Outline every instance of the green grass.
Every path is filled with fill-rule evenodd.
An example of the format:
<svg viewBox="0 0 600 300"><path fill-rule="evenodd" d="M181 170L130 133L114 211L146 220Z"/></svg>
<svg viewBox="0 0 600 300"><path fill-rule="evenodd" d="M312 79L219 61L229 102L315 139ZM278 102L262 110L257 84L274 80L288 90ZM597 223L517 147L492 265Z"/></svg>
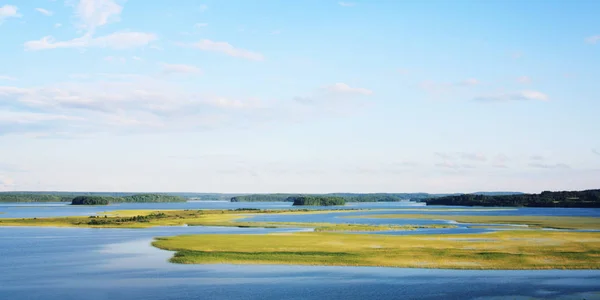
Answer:
<svg viewBox="0 0 600 300"><path fill-rule="evenodd" d="M244 222L239 220L252 216L263 214L308 214L329 212L331 211L301 211L291 210L287 211L225 210L162 210L158 211L148 210L119 210L99 213L97 216L79 217L33 218L23 218L19 219L13 218L0 219L0 226L38 226L71 227L114 228L145 228L157 226L180 226L185 224L191 226L215 226L238 227L264 227L269 228L282 227L313 228L317 231L327 232L332 231L351 231L355 232L368 231L413 230L420 228L451 228L455 225L385 225L351 224L315 223L293 222Z"/></svg>
<svg viewBox="0 0 600 300"><path fill-rule="evenodd" d="M600 234L587 232L510 231L505 231L478 235L445 235L441 236L423 235L401 236L312 232L267 234L263 235L188 235L156 239L152 244L161 249L177 251L170 262L189 264L207 264L220 263L243 264L289 264L312 265L361 266L375 266L421 268L474 269L600 269Z"/></svg>
<svg viewBox="0 0 600 300"><path fill-rule="evenodd" d="M96 216L83 217L29 218L0 218L0 226L49 226L107 228L143 228L155 226L174 226L186 224L193 226L276 227L314 228L316 232L282 233L262 235L192 235L157 239L153 244L162 249L177 251L171 261L178 263L291 264L314 265L411 267L420 268L480 269L600 269L600 232L555 232L538 230L534 228L545 227L576 229L598 229L600 218L580 217L492 216L464 216L416 214L355 216L360 217L455 220L461 222L483 224L527 224L533 229L495 232L485 234L419 235L401 236L340 233L347 232L403 230L414 230L420 228L441 228L456 227L451 224L413 225L385 225L279 222L254 222L242 220L248 217L266 214L307 214L330 213L330 210L310 211L282 210L125 210L100 213Z"/></svg>
<svg viewBox="0 0 600 300"><path fill-rule="evenodd" d="M358 216L354 218L374 218L397 219L420 219L443 220L453 220L462 223L493 224L504 224L527 225L533 228L577 229L600 229L600 218L594 217L589 217L541 216L478 216L450 215L416 214L383 214L379 215Z"/></svg>

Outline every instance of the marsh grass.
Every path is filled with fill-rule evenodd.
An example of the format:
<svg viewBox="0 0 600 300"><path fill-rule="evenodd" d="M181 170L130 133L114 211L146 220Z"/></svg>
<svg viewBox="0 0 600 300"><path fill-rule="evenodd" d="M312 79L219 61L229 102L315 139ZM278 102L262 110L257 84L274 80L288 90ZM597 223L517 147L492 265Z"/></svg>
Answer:
<svg viewBox="0 0 600 300"><path fill-rule="evenodd" d="M355 266L376 266L422 268L475 269L600 269L600 234L583 232L505 231L484 234L485 238L481 240L473 239L473 235L446 235L442 236L420 235L401 236L381 235L358 235L338 233L310 232L258 235L188 235L156 239L152 244L161 249L177 251L171 262L182 263L284 264Z"/></svg>
<svg viewBox="0 0 600 300"><path fill-rule="evenodd" d="M113 228L145 228L157 226L179 226L183 225L196 226L217 226L249 228L254 227L269 228L290 227L299 228L313 228L317 231L353 231L357 232L370 231L413 230L421 228L451 228L455 225L383 225L316 223L292 222L243 222L241 219L262 214L312 214L314 211L267 211L258 211L254 209L237 209L235 210L162 210L158 211L148 210L128 210L104 212L94 216L80 217L75 217L0 219L0 226L39 226L72 227Z"/></svg>
<svg viewBox="0 0 600 300"><path fill-rule="evenodd" d="M460 223L489 224L502 224L525 225L534 228L574 229L600 229L600 218L594 217L577 217L555 216L484 216L446 215L420 214L382 214L380 215L370 215L356 216L356 218L373 218L396 219L422 219L439 220L456 221Z"/></svg>

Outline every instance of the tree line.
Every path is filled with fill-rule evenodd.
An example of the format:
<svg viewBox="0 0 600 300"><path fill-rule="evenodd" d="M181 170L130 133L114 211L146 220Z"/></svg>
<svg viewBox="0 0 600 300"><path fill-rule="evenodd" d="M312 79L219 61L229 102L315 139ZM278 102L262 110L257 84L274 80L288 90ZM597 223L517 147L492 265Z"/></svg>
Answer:
<svg viewBox="0 0 600 300"><path fill-rule="evenodd" d="M299 196L292 196L287 198L286 201L293 202L293 206L326 206L345 205L345 201L344 198L337 196L326 196L304 195Z"/></svg>
<svg viewBox="0 0 600 300"><path fill-rule="evenodd" d="M255 194L235 196L230 199L231 202L292 202L289 197L302 196L316 196L337 197L341 197L347 202L395 202L413 200L418 200L436 196L436 195L424 193L364 193L366 194L358 193L340 193L318 194L299 194L278 193L274 194Z"/></svg>
<svg viewBox="0 0 600 300"><path fill-rule="evenodd" d="M471 194L466 194L426 199L423 201L430 205L489 206L545 207L600 207L600 189L595 190L573 191L546 191L536 194L491 195Z"/></svg>
<svg viewBox="0 0 600 300"><path fill-rule="evenodd" d="M187 200L183 197L160 194L139 194L135 195L121 197L99 196L78 196L72 199L71 205L107 205L111 203L152 203L175 202L184 202Z"/></svg>

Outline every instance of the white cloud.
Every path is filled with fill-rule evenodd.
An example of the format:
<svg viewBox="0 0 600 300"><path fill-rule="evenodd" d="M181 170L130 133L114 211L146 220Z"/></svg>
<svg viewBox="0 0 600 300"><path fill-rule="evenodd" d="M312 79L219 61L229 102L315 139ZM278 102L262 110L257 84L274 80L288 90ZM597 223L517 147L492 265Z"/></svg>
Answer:
<svg viewBox="0 0 600 300"><path fill-rule="evenodd" d="M325 117L329 118L333 115L342 116L355 110L351 98L324 94L320 95L313 105L303 105L294 101L265 100L248 97L232 97L191 90L173 80L167 80L162 76L150 76L135 74L81 74L71 81L48 86L28 87L0 86L0 103L8 109L17 109L14 111L0 110L4 123L0 123L0 135L13 134L34 135L47 138L60 138L92 136L101 133L118 133L173 132L191 132L214 128L233 127L262 126L285 122L300 122L310 119ZM168 70L174 71L191 70L195 69L167 66Z"/></svg>
<svg viewBox="0 0 600 300"><path fill-rule="evenodd" d="M588 37L585 39L586 43L592 44L596 44L596 43L600 42L600 35L596 35Z"/></svg>
<svg viewBox="0 0 600 300"><path fill-rule="evenodd" d="M458 153L461 159L475 161L486 161L487 159L483 154L477 153L459 152L461 153Z"/></svg>
<svg viewBox="0 0 600 300"><path fill-rule="evenodd" d="M0 175L0 191L8 191L13 189L15 185L16 185L14 180L4 175Z"/></svg>
<svg viewBox="0 0 600 300"><path fill-rule="evenodd" d="M60 115L39 113L25 112L16 112L4 110L0 112L0 124L13 123L26 124L33 123L37 123L43 121L68 120L82 120L81 118L74 116Z"/></svg>
<svg viewBox="0 0 600 300"><path fill-rule="evenodd" d="M435 152L434 155L439 157L443 159L452 159L453 157L453 155L451 154L439 152Z"/></svg>
<svg viewBox="0 0 600 300"><path fill-rule="evenodd" d="M529 166L534 168L551 169L568 169L571 168L567 165L562 163L554 164L535 163L530 163Z"/></svg>
<svg viewBox="0 0 600 300"><path fill-rule="evenodd" d="M244 102L239 100L235 100L223 97L214 97L216 98L209 99L208 102L217 107L223 108L234 109L239 109L253 107L257 106L257 101Z"/></svg>
<svg viewBox="0 0 600 300"><path fill-rule="evenodd" d="M88 34L87 34L82 37L66 41L55 41L52 36L46 36L39 40L29 41L24 44L25 49L34 51L39 50L62 48L90 48L94 47L99 48L123 49L140 47L144 46L157 39L157 36L151 33L137 32L117 32L115 33L95 38Z"/></svg>
<svg viewBox="0 0 600 300"><path fill-rule="evenodd" d="M348 85L344 83L336 83L334 84L326 87L327 90L331 92L338 93L351 94L370 95L374 93L370 90L365 88L357 88L351 87Z"/></svg>
<svg viewBox="0 0 600 300"><path fill-rule="evenodd" d="M487 157L481 153L465 152L443 153L445 152L435 152L434 155L446 161L458 161L463 160L477 162L482 162L487 161ZM497 160L500 162L504 162L504 160Z"/></svg>
<svg viewBox="0 0 600 300"><path fill-rule="evenodd" d="M165 74L200 74L201 70L197 67L191 65L181 64L169 64L163 63L162 66L162 73Z"/></svg>
<svg viewBox="0 0 600 300"><path fill-rule="evenodd" d="M199 11L202 12L206 12L204 11L208 10L208 5L204 4L203 4L199 6Z"/></svg>
<svg viewBox="0 0 600 300"><path fill-rule="evenodd" d="M0 102L8 108L15 107L18 111L0 110L0 135L5 134L40 133L44 132L53 133L62 132L66 135L92 134L96 132L116 131L177 130L197 130L201 127L228 126L240 126L246 119L251 118L257 122L265 117L246 113L247 109L261 109L260 99L234 99L203 93L190 92L175 83L141 75L113 76L107 74L88 76L83 80L49 86L25 88L6 86L0 86ZM240 122L231 122L231 118L236 118ZM95 76L99 76L98 80L94 80Z"/></svg>
<svg viewBox="0 0 600 300"><path fill-rule="evenodd" d="M480 81L474 78L469 78L464 80L463 80L457 83L458 85L465 86L475 86L480 84Z"/></svg>
<svg viewBox="0 0 600 300"><path fill-rule="evenodd" d="M545 94L538 91L521 91L519 92L511 93L495 95L487 96L480 96L473 99L477 101L488 102L495 102L518 101L546 101L550 98Z"/></svg>
<svg viewBox="0 0 600 300"><path fill-rule="evenodd" d="M15 78L10 76L4 75L0 75L0 80L4 80L13 81L17 79Z"/></svg>
<svg viewBox="0 0 600 300"><path fill-rule="evenodd" d="M22 16L18 13L18 9L16 6L10 5L3 5L5 6L0 7L0 24L6 19L11 17L15 17L17 18Z"/></svg>
<svg viewBox="0 0 600 300"><path fill-rule="evenodd" d="M206 39L200 41L191 45L193 47L205 51L217 52L225 54L234 57L244 58L249 60L262 61L264 58L262 54L239 48L236 48L232 45L226 42L217 42Z"/></svg>
<svg viewBox="0 0 600 300"><path fill-rule="evenodd" d="M202 27L207 27L208 25L208 23L196 23L195 25L194 23L194 28L199 29L204 28Z"/></svg>
<svg viewBox="0 0 600 300"><path fill-rule="evenodd" d="M537 161L542 161L546 159L542 156L540 155L533 155L529 157L531 161L532 160Z"/></svg>
<svg viewBox="0 0 600 300"><path fill-rule="evenodd" d="M439 168L445 168L457 170L458 169L471 169L475 168L475 166L468 164L461 164L450 162L443 162L441 163L436 163L435 166Z"/></svg>
<svg viewBox="0 0 600 300"><path fill-rule="evenodd" d="M356 5L356 3L350 2L338 2L339 5L345 7L351 7Z"/></svg>
<svg viewBox="0 0 600 300"><path fill-rule="evenodd" d="M81 22L80 27L87 30L89 32L93 32L96 28L107 24L107 23L119 20L119 15L121 14L123 7L112 0L80 0L75 9L75 14L80 21Z"/></svg>
<svg viewBox="0 0 600 300"><path fill-rule="evenodd" d="M53 26L56 28L62 27L62 24L61 23L57 23Z"/></svg>
<svg viewBox="0 0 600 300"><path fill-rule="evenodd" d="M20 95L25 94L27 93L27 89L20 88L16 87L6 86L0 86L0 96L15 95Z"/></svg>
<svg viewBox="0 0 600 300"><path fill-rule="evenodd" d="M517 82L523 84L529 84L533 81L532 80L530 77L526 76L521 76L517 78Z"/></svg>
<svg viewBox="0 0 600 300"><path fill-rule="evenodd" d="M43 8L35 8L35 10L43 14L44 15L48 16L52 16L53 14L53 12L45 9Z"/></svg>
<svg viewBox="0 0 600 300"><path fill-rule="evenodd" d="M136 56L132 56L132 59L137 61L141 61L144 60L140 57Z"/></svg>

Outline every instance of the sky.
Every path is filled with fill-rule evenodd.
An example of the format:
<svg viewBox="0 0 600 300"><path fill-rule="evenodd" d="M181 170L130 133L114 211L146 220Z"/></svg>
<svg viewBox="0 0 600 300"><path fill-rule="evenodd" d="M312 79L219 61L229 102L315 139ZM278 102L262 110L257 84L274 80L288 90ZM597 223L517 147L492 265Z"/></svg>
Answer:
<svg viewBox="0 0 600 300"><path fill-rule="evenodd" d="M343 192L449 192L575 190L600 188L600 22L598 1L440 1L221 0L216 1L178 0L0 0L0 191L91 191L264 193L275 192L312 193Z"/></svg>

